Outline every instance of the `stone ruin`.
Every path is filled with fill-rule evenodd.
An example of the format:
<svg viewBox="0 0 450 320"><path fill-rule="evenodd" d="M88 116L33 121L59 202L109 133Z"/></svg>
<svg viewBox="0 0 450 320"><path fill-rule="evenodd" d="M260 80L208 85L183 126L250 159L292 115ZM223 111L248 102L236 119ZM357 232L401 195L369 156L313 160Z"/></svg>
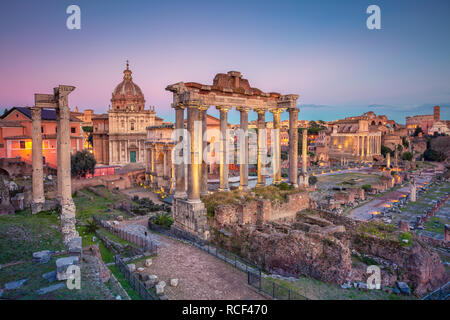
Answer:
<svg viewBox="0 0 450 320"><path fill-rule="evenodd" d="M263 267L266 271L284 276L298 277L304 275L326 282L341 284L352 282L365 282L368 276L367 265L378 264L381 270L382 287L395 287L396 281L403 281L409 284L417 295L421 295L440 286L448 281L448 276L439 256L430 247L413 236L412 244L406 245L397 239L401 231L394 228L381 237L368 232L372 226L342 216L332 215L318 211L306 210L299 212L287 222L282 219L256 223L252 220L235 219L230 213L228 219L224 219L224 208L219 206L216 210L214 240L219 245ZM225 211L231 212L230 208ZM241 215L236 213L237 218Z"/></svg>

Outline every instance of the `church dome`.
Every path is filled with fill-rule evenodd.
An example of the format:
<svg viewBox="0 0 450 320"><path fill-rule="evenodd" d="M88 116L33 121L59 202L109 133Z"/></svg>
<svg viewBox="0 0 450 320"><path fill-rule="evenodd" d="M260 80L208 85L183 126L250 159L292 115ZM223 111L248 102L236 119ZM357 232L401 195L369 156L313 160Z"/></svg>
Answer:
<svg viewBox="0 0 450 320"><path fill-rule="evenodd" d="M135 84L132 80L132 72L129 68L128 60L125 68L124 73L123 81L117 85L113 92L111 101L113 110L120 110L139 111L144 109L145 102L143 94L139 86Z"/></svg>

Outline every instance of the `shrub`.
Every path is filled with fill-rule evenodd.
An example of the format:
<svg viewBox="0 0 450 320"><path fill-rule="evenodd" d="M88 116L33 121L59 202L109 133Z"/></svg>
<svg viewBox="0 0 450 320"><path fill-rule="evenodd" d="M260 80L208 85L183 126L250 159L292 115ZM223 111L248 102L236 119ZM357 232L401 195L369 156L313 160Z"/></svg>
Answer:
<svg viewBox="0 0 450 320"><path fill-rule="evenodd" d="M87 223L85 228L86 232L91 233L95 233L98 228L98 227L94 220L92 218L88 220L87 219Z"/></svg>
<svg viewBox="0 0 450 320"><path fill-rule="evenodd" d="M411 161L413 157L412 153L410 152L404 152L402 155L402 160Z"/></svg>
<svg viewBox="0 0 450 320"><path fill-rule="evenodd" d="M172 225L174 221L172 217L171 217L166 213L159 213L154 217L152 219L152 223L154 223L154 224L168 228Z"/></svg>
<svg viewBox="0 0 450 320"><path fill-rule="evenodd" d="M365 192L366 192L370 191L372 187L371 186L370 184L366 184L361 187Z"/></svg>
<svg viewBox="0 0 450 320"><path fill-rule="evenodd" d="M408 246L412 244L413 238L412 234L409 232L404 232L399 235L398 239L401 245L406 246ZM402 240L408 240L408 242L407 243Z"/></svg>
<svg viewBox="0 0 450 320"><path fill-rule="evenodd" d="M308 180L310 186L311 185L315 185L317 183L318 179L316 176L310 176Z"/></svg>

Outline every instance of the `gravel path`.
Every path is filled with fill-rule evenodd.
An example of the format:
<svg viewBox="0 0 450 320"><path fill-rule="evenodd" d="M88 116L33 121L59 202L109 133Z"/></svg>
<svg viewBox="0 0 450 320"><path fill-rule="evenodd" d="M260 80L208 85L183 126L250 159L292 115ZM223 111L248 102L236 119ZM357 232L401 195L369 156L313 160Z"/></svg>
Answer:
<svg viewBox="0 0 450 320"><path fill-rule="evenodd" d="M146 231L152 239L159 244L157 257L153 258L153 264L143 272L157 275L160 280L165 281L167 285L165 291L166 294L170 300L179 300L183 299L190 300L221 300L225 299L236 300L259 300L266 299L247 285L247 274L236 269L217 258L197 248L179 241L163 236L152 233L146 229L147 218L129 223L122 222L121 227L130 231L142 234ZM170 287L169 283L171 278L175 278L179 279L179 283L178 287ZM141 266L143 262L139 262L136 267Z"/></svg>

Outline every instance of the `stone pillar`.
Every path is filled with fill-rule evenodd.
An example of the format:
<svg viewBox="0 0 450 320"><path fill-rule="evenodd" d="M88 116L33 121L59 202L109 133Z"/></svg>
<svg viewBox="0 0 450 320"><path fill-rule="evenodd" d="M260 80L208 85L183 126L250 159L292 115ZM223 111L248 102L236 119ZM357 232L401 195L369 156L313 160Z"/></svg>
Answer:
<svg viewBox="0 0 450 320"><path fill-rule="evenodd" d="M57 194L56 199L59 205L60 203L61 205L61 200L62 196L61 194L62 180L61 182L62 174L62 170L60 165L61 161L61 148L59 148L61 142L60 141L60 131L57 126L56 131L57 159ZM60 120L60 112L59 108L56 108L56 120L58 124Z"/></svg>
<svg viewBox="0 0 450 320"><path fill-rule="evenodd" d="M240 145L240 156L239 154L240 160L240 184L239 189L244 190L248 189L248 174L249 152L249 147L248 124L248 113L249 109L241 107L237 109L240 111L240 128L243 134L241 138Z"/></svg>
<svg viewBox="0 0 450 320"><path fill-rule="evenodd" d="M365 136L361 136L361 159L364 159L365 153Z"/></svg>
<svg viewBox="0 0 450 320"><path fill-rule="evenodd" d="M307 149L308 145L307 136L307 129L303 129L302 134L302 179L301 183L304 187L308 187L309 185L309 177L307 171L307 166L308 156Z"/></svg>
<svg viewBox="0 0 450 320"><path fill-rule="evenodd" d="M267 135L262 133L266 133L265 112L267 111L264 109L255 109L258 115L257 126L258 130L257 137L257 182L256 187L266 186L265 176L265 172L263 172L263 168L266 164L263 164L263 159L267 152L266 148L267 144Z"/></svg>
<svg viewBox="0 0 450 320"><path fill-rule="evenodd" d="M204 158L206 157L206 155L202 153L203 158L201 164L201 195L207 195L208 193L208 165ZM200 113L202 124L202 148L203 152L205 152L207 148L207 140L205 134L207 131L207 107L203 107L200 109Z"/></svg>
<svg viewBox="0 0 450 320"><path fill-rule="evenodd" d="M31 206L32 214L35 214L43 210L43 206L45 202L44 190L43 177L43 158L42 143L41 120L42 109L38 107L31 107L32 123L32 204Z"/></svg>
<svg viewBox="0 0 450 320"><path fill-rule="evenodd" d="M391 165L391 159L389 151L386 155L386 168L389 169L390 169Z"/></svg>
<svg viewBox="0 0 450 320"><path fill-rule="evenodd" d="M227 118L227 114L229 107L217 106L217 108L220 112L220 131L221 135L220 140L220 166L219 171L220 175L219 180L219 191L229 191L228 174L229 174L228 153L228 137L227 133L228 125Z"/></svg>
<svg viewBox="0 0 450 320"><path fill-rule="evenodd" d="M202 144L201 141L201 125L197 127L196 126L195 122L199 122L199 110L198 106L194 105L190 105L187 109L187 127L190 137L190 162L188 165L188 202L192 203L196 203L200 202L200 171L202 151L201 148Z"/></svg>
<svg viewBox="0 0 450 320"><path fill-rule="evenodd" d="M183 160L183 163L175 164L175 178L176 184L174 198L187 198L186 190L185 167L186 165ZM175 106L176 113L176 117L175 130L184 130L184 107L180 105ZM174 142L176 144L180 142L183 141L183 137L180 137L178 141ZM180 152L179 157L184 157L181 150L177 152ZM176 151L174 148L174 152Z"/></svg>
<svg viewBox="0 0 450 320"><path fill-rule="evenodd" d="M410 199L408 199L412 202L416 202L416 187L415 182L413 179L410 184Z"/></svg>
<svg viewBox="0 0 450 320"><path fill-rule="evenodd" d="M76 219L75 218L76 209L72 198L71 179L71 151L70 128L70 110L67 101L67 97L59 97L59 104L60 120L58 124L58 130L60 133L60 145L56 147L61 149L61 162L57 165L62 167L61 168L62 175L61 180L62 185L61 190L61 221L63 238L65 244L70 246L70 242L79 236L75 228Z"/></svg>
<svg viewBox="0 0 450 320"><path fill-rule="evenodd" d="M296 108L290 108L289 111L289 181L294 187L298 187L298 129L297 131L298 114L299 110Z"/></svg>
<svg viewBox="0 0 450 320"><path fill-rule="evenodd" d="M281 124L280 115L283 109L272 109L271 111L273 115L273 125L274 133L272 136L272 141L273 151L272 155L273 177L273 184L277 184L281 182L281 131L280 133L281 128Z"/></svg>

